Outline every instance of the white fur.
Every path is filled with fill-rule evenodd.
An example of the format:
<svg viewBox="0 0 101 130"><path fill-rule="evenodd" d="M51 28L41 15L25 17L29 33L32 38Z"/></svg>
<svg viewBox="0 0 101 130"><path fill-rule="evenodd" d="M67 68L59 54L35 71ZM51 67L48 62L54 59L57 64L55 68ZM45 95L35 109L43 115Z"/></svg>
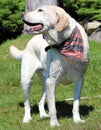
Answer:
<svg viewBox="0 0 101 130"><path fill-rule="evenodd" d="M41 33L43 33L46 40L46 41L43 39L41 35L39 35L33 38L28 44L24 51L22 59L21 76L21 81L25 96L25 111L24 122L28 122L31 118L30 111L29 98L29 94L31 83L32 78L36 70L40 70L41 74L43 78L43 93L42 98L39 104L39 108L41 117L46 116L47 116L44 109L44 102L47 94L49 112L50 120L50 125L53 126L59 125L57 118L56 112L55 101L55 89L56 85L60 82L64 84L70 84L72 81L74 84L74 93L73 114L73 119L75 123L83 122L85 121L80 118L79 109L79 102L81 90L83 83L83 79L84 73L86 69L88 61L89 49L87 38L86 34L83 28L72 18L67 14L64 16L68 17L69 23L66 27L59 31L57 29L58 17L56 11L57 10L58 10L63 13L67 13L62 9L58 7L52 6L44 6L32 12L25 13L24 16L24 20L25 20L32 23L41 23L45 26L42 30L34 32L32 32L36 34ZM48 44L52 45L55 44L59 44L63 41L69 37L75 27L76 25L79 29L81 33L83 38L84 54L85 62L80 62L69 59L59 53L54 49L50 49L46 54L45 49L45 48ZM39 9L43 9L43 12L40 12Z"/></svg>
<svg viewBox="0 0 101 130"><path fill-rule="evenodd" d="M16 47L12 46L10 46L10 53L15 59L20 60L21 60L21 81L25 97L25 104L24 102L25 108L25 114L23 120L24 124L25 123L29 122L32 118L31 117L31 112L30 107L29 96L32 79L36 71L39 70L39 73L38 73L41 77L43 74L42 83L43 89L42 93L42 97L39 103L39 107L40 115L41 118L45 117L49 117L46 113L44 107L46 96L46 87L44 81L45 83L44 78L44 73L43 69L46 70L46 58L47 54L44 49L48 45L46 41L43 39L42 35L36 35L38 36L34 36L28 43L26 47L23 51L18 50Z"/></svg>

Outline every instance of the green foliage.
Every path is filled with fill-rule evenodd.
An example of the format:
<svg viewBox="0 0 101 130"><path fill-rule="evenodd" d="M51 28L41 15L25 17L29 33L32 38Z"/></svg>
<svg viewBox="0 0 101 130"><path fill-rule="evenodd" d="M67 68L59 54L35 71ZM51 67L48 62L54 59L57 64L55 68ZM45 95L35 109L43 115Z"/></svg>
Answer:
<svg viewBox="0 0 101 130"><path fill-rule="evenodd" d="M80 15L82 15L82 17L89 17L90 20L101 20L101 0L91 0L85 1L87 0L81 0L80 3L78 3L80 7L76 12Z"/></svg>
<svg viewBox="0 0 101 130"><path fill-rule="evenodd" d="M79 21L84 20L86 18L88 18L90 20L100 20L101 22L101 0L63 0L64 6L64 7L66 10L68 12L75 18Z"/></svg>
<svg viewBox="0 0 101 130"><path fill-rule="evenodd" d="M26 1L24 0L0 0L0 45L2 41L7 39L10 38L14 38L20 34L21 34L23 27L23 22L21 20L21 12L26 9L25 8ZM68 13L78 21L81 21L87 18L90 20L101 20L101 0L58 0L60 6L64 8Z"/></svg>
<svg viewBox="0 0 101 130"><path fill-rule="evenodd" d="M3 0L3 1L1 0L0 3L0 38L1 36L0 41L1 39L0 43L3 39L4 40L8 38L12 38L13 36L13 38L20 34L21 34L22 29L23 25L22 27L23 24L21 20L21 13L23 9L24 11L25 7L25 1L21 0Z"/></svg>

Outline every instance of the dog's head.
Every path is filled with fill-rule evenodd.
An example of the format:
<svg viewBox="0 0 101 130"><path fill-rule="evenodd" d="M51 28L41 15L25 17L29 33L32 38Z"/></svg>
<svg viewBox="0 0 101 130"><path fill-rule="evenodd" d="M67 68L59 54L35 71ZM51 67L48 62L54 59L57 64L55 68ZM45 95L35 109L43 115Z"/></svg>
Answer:
<svg viewBox="0 0 101 130"><path fill-rule="evenodd" d="M28 26L29 24L29 28L25 31L29 31L27 32L35 34L41 33L44 33L52 29L56 29L55 30L60 32L61 31L68 26L69 22L69 17L65 11L61 8L56 6L42 6L40 7L34 11L28 12L24 12L22 15L22 19Z"/></svg>

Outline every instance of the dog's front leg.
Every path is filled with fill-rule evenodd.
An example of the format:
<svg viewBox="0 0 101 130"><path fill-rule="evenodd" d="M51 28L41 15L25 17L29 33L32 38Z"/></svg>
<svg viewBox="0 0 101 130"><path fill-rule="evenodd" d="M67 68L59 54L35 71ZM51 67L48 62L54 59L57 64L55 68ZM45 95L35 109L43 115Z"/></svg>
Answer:
<svg viewBox="0 0 101 130"><path fill-rule="evenodd" d="M79 103L81 91L83 83L83 79L81 78L77 80L74 82L74 96L73 109L73 119L75 123L83 123L86 121L82 120L81 121L79 110Z"/></svg>
<svg viewBox="0 0 101 130"><path fill-rule="evenodd" d="M57 120L56 110L55 103L55 83L52 78L48 78L46 82L47 86L47 94L48 104L49 112L50 120L50 124L52 127L60 125L59 124Z"/></svg>

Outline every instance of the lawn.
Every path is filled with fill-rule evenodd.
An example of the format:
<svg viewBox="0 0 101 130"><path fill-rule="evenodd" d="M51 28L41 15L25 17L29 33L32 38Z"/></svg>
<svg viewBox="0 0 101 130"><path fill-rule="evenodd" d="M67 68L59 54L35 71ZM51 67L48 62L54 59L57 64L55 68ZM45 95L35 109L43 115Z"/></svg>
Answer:
<svg viewBox="0 0 101 130"><path fill-rule="evenodd" d="M88 97L87 99L83 100L81 100L80 110L81 116L87 122L84 124L75 124L72 119L72 101L66 101L65 99L72 97L73 97L73 85L65 86L61 85L57 86L56 95L56 102L57 112L59 123L62 125L59 127L51 128L49 124L49 119L40 119L38 109L38 103L40 99L41 93L41 83L40 79L36 75L32 85L31 93L30 97L31 101L32 113L32 120L31 122L27 124L23 124L22 121L24 113L24 107L23 103L24 101L23 94L20 82L20 62L13 59L10 55L9 51L9 47L10 45L14 45L18 47L19 49L23 49L26 45L31 36L27 35L23 35L15 39L6 41L5 43L0 46L0 130L101 130L101 96L99 97L97 96L101 95L101 43L94 42L94 41L90 42L90 60L85 76L85 80L81 96L84 97ZM46 110L47 108L47 103L46 105Z"/></svg>

